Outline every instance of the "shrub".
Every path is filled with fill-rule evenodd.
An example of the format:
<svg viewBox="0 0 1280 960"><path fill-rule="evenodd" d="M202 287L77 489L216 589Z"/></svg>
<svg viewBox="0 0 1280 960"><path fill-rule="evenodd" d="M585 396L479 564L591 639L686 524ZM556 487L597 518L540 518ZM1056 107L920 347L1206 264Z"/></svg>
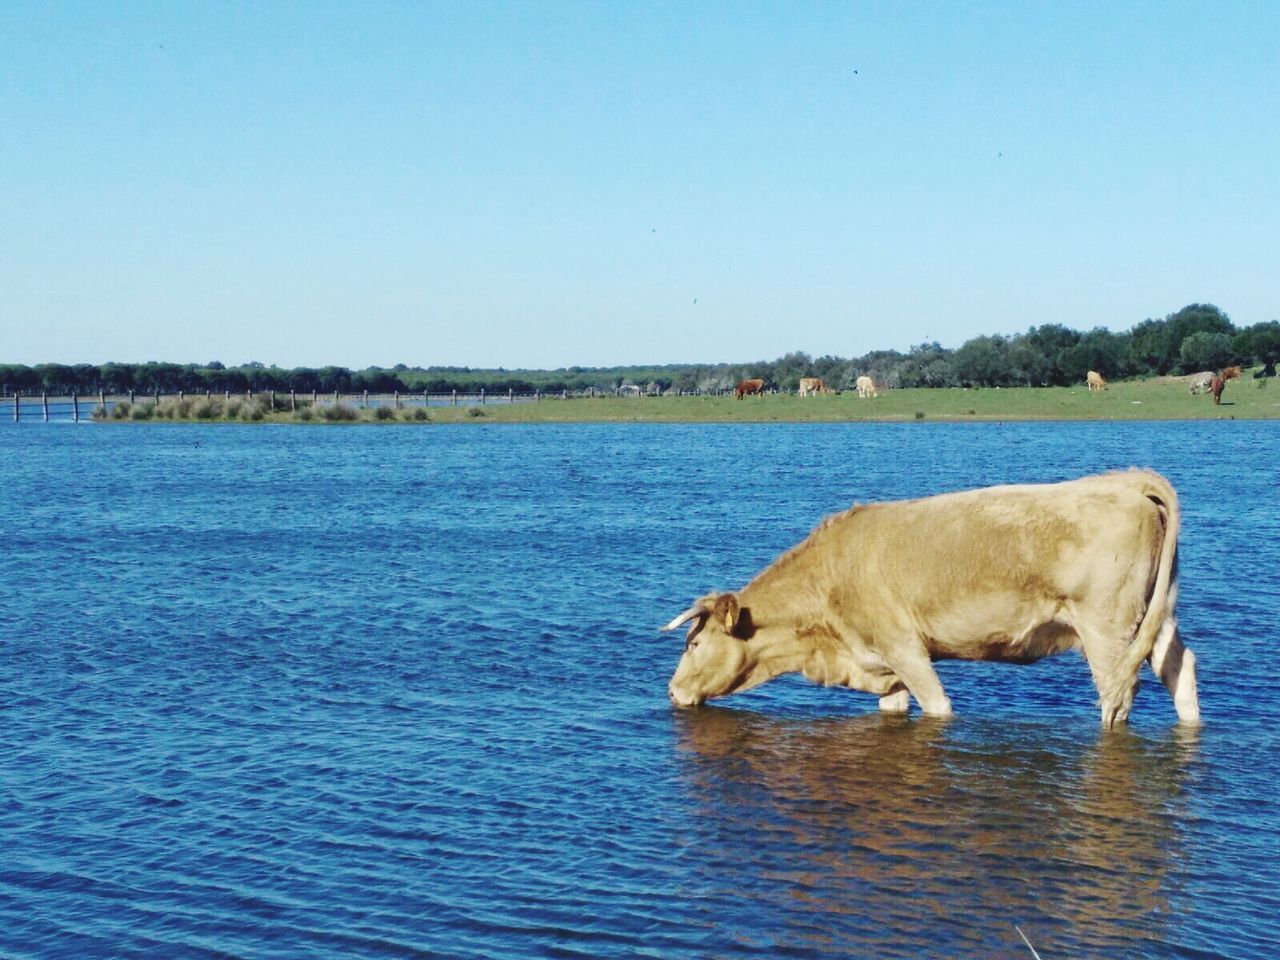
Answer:
<svg viewBox="0 0 1280 960"><path fill-rule="evenodd" d="M484 417L487 415L485 410L477 406L472 406L467 408L467 415L470 417Z"/></svg>
<svg viewBox="0 0 1280 960"><path fill-rule="evenodd" d="M130 418L131 404L126 401L120 401L113 406L110 414L112 419L120 420Z"/></svg>
<svg viewBox="0 0 1280 960"><path fill-rule="evenodd" d="M294 414L295 418L300 421L309 422L314 419L314 413L310 405L299 408Z"/></svg>
<svg viewBox="0 0 1280 960"><path fill-rule="evenodd" d="M192 415L197 419L204 420L209 420L221 417L223 413L223 404L220 399L208 398L201 398L194 403L191 408Z"/></svg>
<svg viewBox="0 0 1280 960"><path fill-rule="evenodd" d="M238 419L244 407L243 401L237 400L231 400L226 407L226 417L229 419Z"/></svg>
<svg viewBox="0 0 1280 960"><path fill-rule="evenodd" d="M396 415L395 411L392 407L378 406L374 411L375 418L380 421L385 421L394 419Z"/></svg>
<svg viewBox="0 0 1280 960"><path fill-rule="evenodd" d="M155 414L155 404L150 404L140 403L132 405L129 411L129 416L131 420L151 420Z"/></svg>
<svg viewBox="0 0 1280 960"><path fill-rule="evenodd" d="M429 413L425 407L418 407L404 410L404 419L409 420L423 422L431 420Z"/></svg>
<svg viewBox="0 0 1280 960"><path fill-rule="evenodd" d="M357 413L355 409L348 405L340 402L336 404L323 406L320 409L320 414L325 420L330 422L349 421L355 421L357 418Z"/></svg>

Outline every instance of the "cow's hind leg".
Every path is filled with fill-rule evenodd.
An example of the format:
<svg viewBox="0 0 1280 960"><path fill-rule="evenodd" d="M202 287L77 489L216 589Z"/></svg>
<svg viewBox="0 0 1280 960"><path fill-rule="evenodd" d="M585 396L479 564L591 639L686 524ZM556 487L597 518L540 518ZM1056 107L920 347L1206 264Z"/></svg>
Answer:
<svg viewBox="0 0 1280 960"><path fill-rule="evenodd" d="M1180 722L1189 725L1199 724L1200 718L1195 670L1195 654L1182 644L1176 620L1169 616L1163 623L1149 659L1152 668L1171 695Z"/></svg>
<svg viewBox="0 0 1280 960"><path fill-rule="evenodd" d="M1077 632L1081 637L1084 654L1098 691L1102 727L1109 729L1128 720L1137 686L1136 672L1126 683L1117 683L1119 678L1115 676L1125 643L1107 639L1116 633L1114 625L1106 625L1100 628L1091 629L1077 626Z"/></svg>

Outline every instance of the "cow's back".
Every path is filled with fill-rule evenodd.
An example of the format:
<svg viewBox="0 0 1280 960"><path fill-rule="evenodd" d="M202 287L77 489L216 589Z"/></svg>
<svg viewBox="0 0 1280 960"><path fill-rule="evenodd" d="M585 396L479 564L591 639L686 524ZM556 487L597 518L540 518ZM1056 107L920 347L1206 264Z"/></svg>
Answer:
<svg viewBox="0 0 1280 960"><path fill-rule="evenodd" d="M830 576L827 594L834 614L860 635L881 638L896 632L927 637L936 656L989 659L1026 659L1026 650L1004 649L1029 627L1048 622L1071 606L1083 615L1091 614L1091 604L1123 605L1122 619L1139 619L1159 556L1162 528L1158 507L1144 494L1136 471L1052 485L1000 487L917 500L865 506L844 515L815 536L814 574ZM1066 634L1053 638L1059 649L1075 642Z"/></svg>

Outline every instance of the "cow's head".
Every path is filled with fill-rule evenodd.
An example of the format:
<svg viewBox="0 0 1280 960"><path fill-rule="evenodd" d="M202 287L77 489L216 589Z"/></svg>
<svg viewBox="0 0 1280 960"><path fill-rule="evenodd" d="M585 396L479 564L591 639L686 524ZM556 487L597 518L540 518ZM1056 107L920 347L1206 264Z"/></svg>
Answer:
<svg viewBox="0 0 1280 960"><path fill-rule="evenodd" d="M670 631L690 620L684 652L669 686L669 697L677 707L690 707L699 705L708 699L732 693L746 686L753 664L749 641L752 631L749 613L741 608L735 593L704 596L662 629Z"/></svg>

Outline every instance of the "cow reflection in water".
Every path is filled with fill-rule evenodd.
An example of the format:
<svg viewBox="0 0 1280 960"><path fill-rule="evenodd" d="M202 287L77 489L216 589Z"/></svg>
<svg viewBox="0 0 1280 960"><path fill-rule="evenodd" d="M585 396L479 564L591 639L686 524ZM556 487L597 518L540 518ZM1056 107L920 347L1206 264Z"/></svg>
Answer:
<svg viewBox="0 0 1280 960"><path fill-rule="evenodd" d="M724 898L727 914L747 918L720 932L737 938L759 936L762 949L786 946L864 956L1027 956L1013 924L1021 925L1043 956L1122 956L1164 940L1177 887L1180 788L1195 752L1195 732L1180 728L1153 742L1116 734L1083 744L1053 738L1051 730L1003 734L994 725L975 728L881 716L819 720L788 720L712 708L674 716L695 815L687 823L701 845L710 899Z"/></svg>

